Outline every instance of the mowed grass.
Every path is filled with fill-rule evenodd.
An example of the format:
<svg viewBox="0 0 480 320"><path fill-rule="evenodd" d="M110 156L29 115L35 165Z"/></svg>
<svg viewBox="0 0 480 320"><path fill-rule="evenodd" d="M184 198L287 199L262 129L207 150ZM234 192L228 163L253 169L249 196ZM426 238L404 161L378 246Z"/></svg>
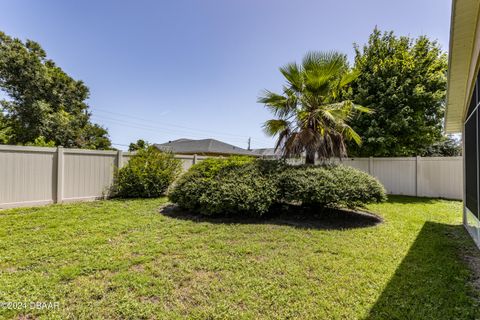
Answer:
<svg viewBox="0 0 480 320"><path fill-rule="evenodd" d="M334 227L338 221L312 224L279 219L241 223L163 215L159 212L166 199L120 201L116 200L0 211L0 302L59 302L59 308L13 310L0 306L0 318L38 319L174 319L178 318L219 319L468 319L479 318L478 295L471 285L473 278L464 255L472 261L480 257L461 225L461 202L403 197L391 197L387 203L368 207L385 220L379 225L345 229Z"/></svg>

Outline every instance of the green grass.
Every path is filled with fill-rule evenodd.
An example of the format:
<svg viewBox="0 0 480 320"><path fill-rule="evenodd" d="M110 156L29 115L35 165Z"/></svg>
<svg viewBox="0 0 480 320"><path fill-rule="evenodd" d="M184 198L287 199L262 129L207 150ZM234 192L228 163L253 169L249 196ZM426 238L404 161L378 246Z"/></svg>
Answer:
<svg viewBox="0 0 480 320"><path fill-rule="evenodd" d="M334 228L336 221L322 224L296 223L278 219L264 222L253 221L240 223L166 216L158 212L165 199L147 200L108 201L0 211L0 301L60 302L59 308L52 310L11 310L0 307L0 318L79 319L161 319L170 318L225 319L289 318L344 319L472 319L480 317L476 293L470 285L472 275L463 257L466 253L476 259L480 257L461 225L461 202L399 197L393 197L386 203L369 207L386 220L380 225L347 229Z"/></svg>

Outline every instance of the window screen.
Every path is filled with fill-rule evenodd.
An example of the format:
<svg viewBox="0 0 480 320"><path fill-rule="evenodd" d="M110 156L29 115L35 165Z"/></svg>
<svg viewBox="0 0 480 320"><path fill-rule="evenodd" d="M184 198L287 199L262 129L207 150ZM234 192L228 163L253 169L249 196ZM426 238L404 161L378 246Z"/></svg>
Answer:
<svg viewBox="0 0 480 320"><path fill-rule="evenodd" d="M465 173L466 196L466 203L465 204L468 209L478 217L478 208L477 175L477 143L478 139L477 130L477 113L476 109L465 124L465 167L466 175Z"/></svg>

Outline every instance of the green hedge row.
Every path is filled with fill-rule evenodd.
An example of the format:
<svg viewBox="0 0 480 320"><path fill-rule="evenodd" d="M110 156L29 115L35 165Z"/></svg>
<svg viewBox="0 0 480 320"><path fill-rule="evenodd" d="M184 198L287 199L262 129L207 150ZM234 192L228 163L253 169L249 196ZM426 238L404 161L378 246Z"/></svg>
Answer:
<svg viewBox="0 0 480 320"><path fill-rule="evenodd" d="M333 207L346 207L351 208L362 207L369 203L384 201L386 197L384 188L376 179L365 173L350 167L340 166L290 166L281 161L256 160L245 157L231 157L223 159L208 159L194 166L180 178L169 195L171 201L186 209L208 215L232 215L241 214L255 216L260 216L268 212L274 204L283 203L295 203L307 206Z"/></svg>

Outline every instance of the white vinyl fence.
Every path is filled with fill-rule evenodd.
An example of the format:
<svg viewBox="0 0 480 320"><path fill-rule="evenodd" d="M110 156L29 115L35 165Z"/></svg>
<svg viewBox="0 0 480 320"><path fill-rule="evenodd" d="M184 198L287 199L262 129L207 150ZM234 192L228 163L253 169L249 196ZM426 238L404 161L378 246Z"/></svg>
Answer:
<svg viewBox="0 0 480 320"><path fill-rule="evenodd" d="M342 162L346 165L351 166L371 174L377 178L385 187L389 194L452 199L462 200L463 196L463 162L462 157L396 157L394 158L362 158L344 159Z"/></svg>
<svg viewBox="0 0 480 320"><path fill-rule="evenodd" d="M0 208L7 208L23 206L30 206L54 203L88 200L93 200L105 197L112 183L115 169L128 161L133 153L118 151L105 151L59 148L30 147L20 146L0 145ZM185 171L197 161L202 161L205 157L198 156L176 155L181 160Z"/></svg>
<svg viewBox="0 0 480 320"><path fill-rule="evenodd" d="M132 153L117 151L107 151L55 148L32 147L0 145L0 208L40 205L44 204L98 199L106 196L113 180L115 167L120 167L131 157ZM425 158L366 158L344 159L343 163L369 173L378 178L384 185L390 194L461 199L463 190L462 157L442 158ZM175 155L182 160L184 170L188 169L195 163L206 157L197 156Z"/></svg>

